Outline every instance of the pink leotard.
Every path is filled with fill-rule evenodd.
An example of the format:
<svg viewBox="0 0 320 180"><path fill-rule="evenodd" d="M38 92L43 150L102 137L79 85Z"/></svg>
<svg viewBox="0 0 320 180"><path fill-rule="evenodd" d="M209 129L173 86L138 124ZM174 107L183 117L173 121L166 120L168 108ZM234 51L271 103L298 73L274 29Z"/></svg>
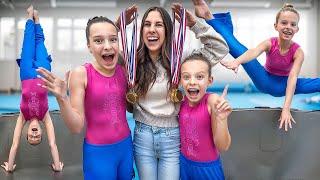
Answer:
<svg viewBox="0 0 320 180"><path fill-rule="evenodd" d="M210 94L206 94L196 106L190 108L187 97L182 103L179 114L179 120L181 143L181 153L186 157L191 160L195 161L204 162L212 161L218 159L219 153L215 146L213 139L211 125L211 117L208 111L207 101Z"/></svg>
<svg viewBox="0 0 320 180"><path fill-rule="evenodd" d="M95 70L92 64L84 64L87 72L87 86L85 90L85 95L84 104L85 108L86 130L86 141L91 144L110 144L118 142L129 136L130 130L126 118L126 97L127 83L125 74L124 70L120 65L116 65L116 67L114 75L110 77L107 77Z"/></svg>
<svg viewBox="0 0 320 180"><path fill-rule="evenodd" d="M41 87L37 84L43 84L42 80L38 78L34 79L29 79L21 81L22 91L20 106L20 109L26 121L36 118L38 120L42 121L45 115L48 110L48 93L46 89L42 87Z"/></svg>
<svg viewBox="0 0 320 180"><path fill-rule="evenodd" d="M288 76L293 65L293 58L296 51L300 46L297 43L293 42L290 47L288 51L284 55L280 54L279 46L277 37L273 37L272 39L271 37L271 46L270 50L266 55L266 60L265 69L270 73L275 75L284 76Z"/></svg>

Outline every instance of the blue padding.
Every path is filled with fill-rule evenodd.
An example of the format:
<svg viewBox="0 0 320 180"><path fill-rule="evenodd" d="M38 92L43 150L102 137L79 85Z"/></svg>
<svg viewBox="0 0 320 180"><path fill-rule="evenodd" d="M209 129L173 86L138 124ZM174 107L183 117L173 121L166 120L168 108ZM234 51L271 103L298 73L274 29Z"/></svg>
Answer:
<svg viewBox="0 0 320 180"><path fill-rule="evenodd" d="M247 93L254 93L259 92L257 88L251 83L245 83L247 84L241 83L228 83L229 85L228 92ZM207 88L207 91L210 92L222 92L224 88L226 85L226 83L221 82L215 82L215 83Z"/></svg>
<svg viewBox="0 0 320 180"><path fill-rule="evenodd" d="M268 73L264 68L258 61L259 60L255 59L251 61L242 65L245 70L259 91L269 94L276 97L285 96L287 82L288 76L278 76ZM213 27L217 32L221 34L226 41L228 45L230 50L230 54L235 58L239 57L241 55L248 50L245 46L240 43L233 35L233 27L230 12L226 13L212 14L215 18L206 22ZM296 86L295 94L304 94L309 93L320 92L320 78L298 78Z"/></svg>

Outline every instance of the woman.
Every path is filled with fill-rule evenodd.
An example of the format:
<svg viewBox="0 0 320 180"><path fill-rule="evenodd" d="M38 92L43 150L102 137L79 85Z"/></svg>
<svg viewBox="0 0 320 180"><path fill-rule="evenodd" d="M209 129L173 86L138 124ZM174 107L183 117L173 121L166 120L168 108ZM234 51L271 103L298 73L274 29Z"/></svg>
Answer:
<svg viewBox="0 0 320 180"><path fill-rule="evenodd" d="M139 97L138 101L134 106L133 111L133 115L136 121L136 126L134 132L134 156L140 179L156 180L157 179L179 179L180 134L179 136L178 118L179 104L174 104L170 99L168 93L171 88L170 58L171 48L172 22L170 16L166 10L160 7L151 7L145 13L143 17L140 32L140 43L138 47L138 55L136 85L134 88ZM211 63L216 64L228 53L228 47L224 41L211 27L198 22L188 10L186 15L187 25L201 41L206 46L198 50L211 60ZM176 13L182 6L178 4L173 4L173 9ZM127 12L127 19L130 19L132 11L128 13L132 9L128 8Z"/></svg>

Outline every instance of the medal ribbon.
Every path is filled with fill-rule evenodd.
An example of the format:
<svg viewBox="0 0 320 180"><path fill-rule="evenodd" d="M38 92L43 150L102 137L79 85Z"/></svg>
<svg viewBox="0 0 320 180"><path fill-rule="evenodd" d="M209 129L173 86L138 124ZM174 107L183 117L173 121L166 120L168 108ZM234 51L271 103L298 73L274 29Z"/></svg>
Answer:
<svg viewBox="0 0 320 180"><path fill-rule="evenodd" d="M137 49L137 13L134 13L134 19L132 36L131 47L130 54L129 54L127 42L126 28L126 24L125 11L123 11L120 16L120 26L121 38L123 50L124 59L127 72L127 78L128 84L130 88L133 88L135 84L136 72L136 67Z"/></svg>
<svg viewBox="0 0 320 180"><path fill-rule="evenodd" d="M185 41L186 29L186 9L182 8L181 10L180 8L180 23L178 31L177 39L176 41L175 32L175 12L173 12L173 30L172 34L171 53L171 58L170 63L172 79L172 84L176 86L179 84L180 64L182 56L184 41Z"/></svg>

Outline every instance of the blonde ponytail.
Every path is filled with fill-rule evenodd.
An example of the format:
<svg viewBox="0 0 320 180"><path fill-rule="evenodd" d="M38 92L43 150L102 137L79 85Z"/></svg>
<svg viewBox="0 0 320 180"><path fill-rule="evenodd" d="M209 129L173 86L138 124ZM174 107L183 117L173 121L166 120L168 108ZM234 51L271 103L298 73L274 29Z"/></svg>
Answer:
<svg viewBox="0 0 320 180"><path fill-rule="evenodd" d="M282 12L286 12L289 11L294 13L297 14L299 20L300 18L300 16L298 12L294 7L292 4L287 3L286 2L283 6L278 12L276 16L276 23L278 23L278 20Z"/></svg>

